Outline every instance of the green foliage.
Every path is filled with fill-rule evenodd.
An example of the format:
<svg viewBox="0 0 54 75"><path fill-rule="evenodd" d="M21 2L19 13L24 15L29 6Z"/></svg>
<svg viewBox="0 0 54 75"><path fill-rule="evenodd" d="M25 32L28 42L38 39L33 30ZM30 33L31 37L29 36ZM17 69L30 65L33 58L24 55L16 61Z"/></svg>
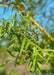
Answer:
<svg viewBox="0 0 54 75"><path fill-rule="evenodd" d="M2 64L0 64L0 68L6 65L9 61L10 60L7 61Z"/></svg>
<svg viewBox="0 0 54 75"><path fill-rule="evenodd" d="M35 75L36 71L38 71L38 73L42 73L40 67L38 63L42 64L43 63L47 64L50 63L51 63L51 65L54 69L54 61L53 63L54 59L54 42L53 42L46 36L35 26L31 22L29 18L31 16L35 19L36 16L41 14L43 17L47 17L45 16L46 14L46 12L42 12L43 10L44 9L45 9L48 4L48 2L47 2L48 0L18 0L22 6L24 9L25 7L26 12L29 14L28 19L22 12L24 11L21 11L17 13L14 13L16 14L12 17L13 16L9 17L12 19L7 20L9 19L5 20L4 18L1 22L2 24L0 27L0 41L3 40L7 40L10 42L7 44L8 48L6 49L9 54L14 58L15 58L14 62L13 62L15 66L18 65L22 64L26 64L27 70L33 74L31 75ZM10 5L12 8L13 11L16 10L18 11L17 7L15 5L11 6L10 3L9 5L5 6L3 5L5 9L3 10L5 11L7 7L10 7ZM8 63L8 61L3 64L0 64L0 68L4 66ZM54 28L50 34L52 35L53 38L54 36ZM11 0L4 0L1 2L11 2ZM49 20L53 20L54 19L49 18ZM52 11L51 13L51 18L52 16ZM42 22L40 21L39 21L40 23ZM37 12L38 11L40 12Z"/></svg>
<svg viewBox="0 0 54 75"><path fill-rule="evenodd" d="M2 24L3 22L2 26L4 26L0 29L0 39L3 40L1 39L7 40L11 43L8 45L7 52L14 58L15 58L14 64L15 66L20 64L24 64L25 62L28 71L32 73L32 75L35 75L35 71L36 73L37 69L40 74L41 72L41 70L38 63L43 63L47 64L49 61L51 57L53 57L54 52L53 48L54 49L52 46L53 46L53 44L50 48L51 42L46 36L43 36L43 34L39 29L38 30L36 26L35 28L33 24L31 24L31 23L29 19L30 18L25 17L27 16L22 16L22 14L20 13L22 21L18 21L17 16L18 18L18 14L16 12L15 14L12 18L11 20L7 20L3 19ZM6 65L6 62L4 65L0 65L2 66ZM45 57L44 54L44 53L46 53ZM3 37L1 37L2 36L3 34ZM46 46L49 45L48 47Z"/></svg>
<svg viewBox="0 0 54 75"><path fill-rule="evenodd" d="M24 37L22 44L19 55L21 55L22 52L26 41L26 39Z"/></svg>
<svg viewBox="0 0 54 75"><path fill-rule="evenodd" d="M33 73L35 73L37 69L37 50L34 48L33 56L34 56L34 59L33 59ZM35 75L35 74L34 74Z"/></svg>

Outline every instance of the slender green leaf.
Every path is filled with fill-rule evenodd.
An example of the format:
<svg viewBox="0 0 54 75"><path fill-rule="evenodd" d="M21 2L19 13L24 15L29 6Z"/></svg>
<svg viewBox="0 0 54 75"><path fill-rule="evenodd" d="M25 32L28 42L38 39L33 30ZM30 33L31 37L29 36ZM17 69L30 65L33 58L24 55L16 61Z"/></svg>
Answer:
<svg viewBox="0 0 54 75"><path fill-rule="evenodd" d="M12 57L16 57L15 56L14 53L13 55L11 51L7 50L7 51Z"/></svg>
<svg viewBox="0 0 54 75"><path fill-rule="evenodd" d="M1 27L0 29L0 38L1 36Z"/></svg>
<svg viewBox="0 0 54 75"><path fill-rule="evenodd" d="M34 52L33 56L34 54L33 65L33 71L34 75L35 75L35 73L37 69L37 51L34 47L33 51L34 50L33 54Z"/></svg>
<svg viewBox="0 0 54 75"><path fill-rule="evenodd" d="M12 26L12 21L9 26L8 32L9 30L10 32L10 30Z"/></svg>
<svg viewBox="0 0 54 75"><path fill-rule="evenodd" d="M38 52L36 53L45 61L44 57Z"/></svg>
<svg viewBox="0 0 54 75"><path fill-rule="evenodd" d="M31 40L27 39L27 43L25 49L26 51L30 43L30 41Z"/></svg>
<svg viewBox="0 0 54 75"><path fill-rule="evenodd" d="M26 39L24 37L22 44L19 55L21 55L22 52L26 41Z"/></svg>
<svg viewBox="0 0 54 75"><path fill-rule="evenodd" d="M41 48L36 44L32 42L31 43L32 45L41 50Z"/></svg>
<svg viewBox="0 0 54 75"><path fill-rule="evenodd" d="M54 50L52 49L41 49L37 51L50 51L54 52Z"/></svg>
<svg viewBox="0 0 54 75"><path fill-rule="evenodd" d="M49 61L51 57L52 53L51 53L48 58L45 64L47 64Z"/></svg>
<svg viewBox="0 0 54 75"><path fill-rule="evenodd" d="M9 61L10 60L7 61L2 64L0 64L0 67L2 67L6 65Z"/></svg>

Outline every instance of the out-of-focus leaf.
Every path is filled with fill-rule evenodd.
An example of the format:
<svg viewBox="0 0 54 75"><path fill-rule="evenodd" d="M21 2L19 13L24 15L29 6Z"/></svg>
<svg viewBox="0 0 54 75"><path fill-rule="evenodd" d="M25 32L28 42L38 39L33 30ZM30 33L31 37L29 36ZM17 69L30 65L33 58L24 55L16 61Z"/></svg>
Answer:
<svg viewBox="0 0 54 75"><path fill-rule="evenodd" d="M19 55L21 55L22 52L26 41L26 39L24 37L22 44Z"/></svg>
<svg viewBox="0 0 54 75"><path fill-rule="evenodd" d="M48 63L51 57L53 57L53 54L51 53L48 58L46 62L44 63L47 64Z"/></svg>
<svg viewBox="0 0 54 75"><path fill-rule="evenodd" d="M5 66L9 61L10 60L7 61L2 64L0 64L0 68Z"/></svg>
<svg viewBox="0 0 54 75"><path fill-rule="evenodd" d="M45 61L44 57L38 52L37 53L40 57L41 58Z"/></svg>
<svg viewBox="0 0 54 75"><path fill-rule="evenodd" d="M8 32L9 30L9 33L12 26L12 21L9 26Z"/></svg>
<svg viewBox="0 0 54 75"><path fill-rule="evenodd" d="M37 69L37 51L34 47L33 51L34 49L33 56L34 54L33 65L33 71L34 75L35 75L35 73Z"/></svg>
<svg viewBox="0 0 54 75"><path fill-rule="evenodd" d="M38 64L37 63L38 69L38 73L40 73L42 75L41 69L40 68Z"/></svg>
<svg viewBox="0 0 54 75"><path fill-rule="evenodd" d="M27 43L25 49L26 51L30 43L30 40L28 38Z"/></svg>
<svg viewBox="0 0 54 75"><path fill-rule="evenodd" d="M0 27L0 37L1 35L2 29Z"/></svg>
<svg viewBox="0 0 54 75"><path fill-rule="evenodd" d="M43 52L48 51L50 52L50 51L54 52L54 50L52 49L41 49L37 51L45 51Z"/></svg>
<svg viewBox="0 0 54 75"><path fill-rule="evenodd" d="M24 64L25 62L25 60L21 59L17 59L20 60L15 64L21 65L19 64Z"/></svg>
<svg viewBox="0 0 54 75"><path fill-rule="evenodd" d="M36 44L32 42L31 43L32 45L41 50L41 48Z"/></svg>
<svg viewBox="0 0 54 75"><path fill-rule="evenodd" d="M26 23L26 28L29 27L29 19Z"/></svg>
<svg viewBox="0 0 54 75"><path fill-rule="evenodd" d="M32 25L31 26L32 29L36 28L36 26Z"/></svg>
<svg viewBox="0 0 54 75"><path fill-rule="evenodd" d="M2 30L0 27L0 39L1 41Z"/></svg>
<svg viewBox="0 0 54 75"><path fill-rule="evenodd" d="M15 57L13 53L12 55L12 52L8 50L6 51L13 57Z"/></svg>
<svg viewBox="0 0 54 75"><path fill-rule="evenodd" d="M27 71L32 73L32 71L31 70L27 68Z"/></svg>

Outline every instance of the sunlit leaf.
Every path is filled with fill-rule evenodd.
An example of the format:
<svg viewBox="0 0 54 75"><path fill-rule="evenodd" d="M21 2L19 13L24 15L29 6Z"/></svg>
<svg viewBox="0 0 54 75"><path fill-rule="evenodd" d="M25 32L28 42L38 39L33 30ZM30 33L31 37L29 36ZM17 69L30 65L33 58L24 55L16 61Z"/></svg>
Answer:
<svg viewBox="0 0 54 75"><path fill-rule="evenodd" d="M10 32L12 25L12 21L9 26L8 32L9 31Z"/></svg>
<svg viewBox="0 0 54 75"><path fill-rule="evenodd" d="M37 50L34 48L34 52L33 52L34 54L33 55L34 55L34 59L33 59L33 73L35 73L37 69ZM35 75L35 74L34 75Z"/></svg>
<svg viewBox="0 0 54 75"><path fill-rule="evenodd" d="M27 43L25 47L25 49L26 51L30 43L30 40L28 38Z"/></svg>
<svg viewBox="0 0 54 75"><path fill-rule="evenodd" d="M26 41L25 37L22 42L22 44L19 55L21 55L22 52Z"/></svg>

